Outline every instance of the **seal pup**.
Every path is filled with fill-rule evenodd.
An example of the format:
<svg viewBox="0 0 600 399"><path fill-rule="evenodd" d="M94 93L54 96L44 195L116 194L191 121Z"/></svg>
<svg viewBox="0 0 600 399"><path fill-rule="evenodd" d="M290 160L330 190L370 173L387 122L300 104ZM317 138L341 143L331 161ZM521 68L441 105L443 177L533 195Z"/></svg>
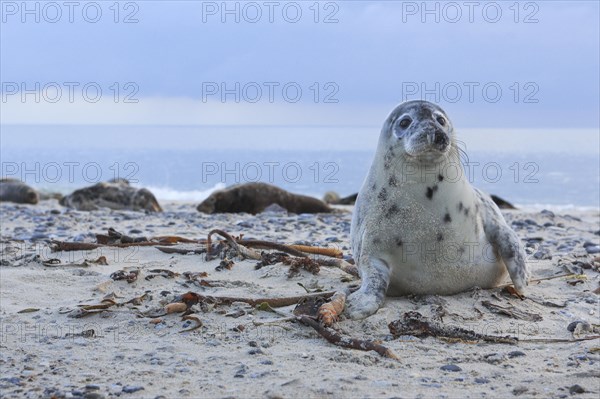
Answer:
<svg viewBox="0 0 600 399"><path fill-rule="evenodd" d="M284 208L289 212L298 214L303 213L328 213L333 210L328 205L316 198L291 193L278 187L269 184L258 182L254 182L231 186L223 190L218 190L213 193L196 208L199 212L211 214L214 213L244 213L256 214L262 212L270 205L276 204Z"/></svg>
<svg viewBox="0 0 600 399"><path fill-rule="evenodd" d="M130 186L128 181L123 179L119 179L111 182L100 182L95 185L77 190L71 194L64 197L59 201L61 205L83 211L90 211L105 207L115 210L127 210L142 211L159 212L163 211L154 195L148 190L144 188L137 188Z"/></svg>
<svg viewBox="0 0 600 399"><path fill-rule="evenodd" d="M463 172L452 122L439 106L425 101L408 101L397 106L384 122L374 160L357 200L351 227L351 236L354 258L359 269L362 281L361 288L348 297L346 313L350 318L358 319L370 316L382 306L386 295L429 294L449 295L465 291L474 287L491 288L501 282L508 272L518 293L523 293L527 284L529 275L525 261L525 253L515 232L508 226L498 208L487 195L472 187Z"/></svg>
<svg viewBox="0 0 600 399"><path fill-rule="evenodd" d="M31 187L19 180L10 178L0 179L0 202L11 202L23 204L37 204L39 201L39 194Z"/></svg>

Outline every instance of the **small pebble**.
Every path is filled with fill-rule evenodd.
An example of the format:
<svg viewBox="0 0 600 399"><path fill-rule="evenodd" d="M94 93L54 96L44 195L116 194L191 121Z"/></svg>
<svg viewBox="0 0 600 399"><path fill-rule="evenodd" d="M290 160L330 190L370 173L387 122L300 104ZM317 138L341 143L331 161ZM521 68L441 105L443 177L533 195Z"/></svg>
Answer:
<svg viewBox="0 0 600 399"><path fill-rule="evenodd" d="M588 246L584 248L588 254L595 254L600 253L600 246Z"/></svg>
<svg viewBox="0 0 600 399"><path fill-rule="evenodd" d="M459 366L452 364L448 364L450 365L445 365L441 367L441 370L455 372L463 371L462 370Z"/></svg>
<svg viewBox="0 0 600 399"><path fill-rule="evenodd" d="M508 357L512 359L513 358L525 356L527 355L524 352L520 351L513 351L508 353Z"/></svg>
<svg viewBox="0 0 600 399"><path fill-rule="evenodd" d="M577 384L570 386L569 389L569 393L572 394L580 394L586 392L584 388L581 386Z"/></svg>
<svg viewBox="0 0 600 399"><path fill-rule="evenodd" d="M535 259L542 260L550 260L552 259L552 255L550 251L549 250L544 248L537 251L533 256Z"/></svg>
<svg viewBox="0 0 600 399"><path fill-rule="evenodd" d="M527 387L523 386L515 388L512 390L513 395L517 396L527 392L529 390Z"/></svg>
<svg viewBox="0 0 600 399"><path fill-rule="evenodd" d="M540 212L543 215L550 217L555 217L555 214L551 211L545 209Z"/></svg>
<svg viewBox="0 0 600 399"><path fill-rule="evenodd" d="M144 387L140 386L131 386L127 385L122 388L122 392L127 393L134 393L144 389Z"/></svg>
<svg viewBox="0 0 600 399"><path fill-rule="evenodd" d="M570 323L567 327L567 330L574 333L580 323L582 325L579 329L583 331L586 331L591 330L591 326L587 322L579 320L580 321L575 321Z"/></svg>
<svg viewBox="0 0 600 399"><path fill-rule="evenodd" d="M9 377L7 378L2 378L3 381L6 381L12 384L17 385L21 385L21 380L17 377Z"/></svg>

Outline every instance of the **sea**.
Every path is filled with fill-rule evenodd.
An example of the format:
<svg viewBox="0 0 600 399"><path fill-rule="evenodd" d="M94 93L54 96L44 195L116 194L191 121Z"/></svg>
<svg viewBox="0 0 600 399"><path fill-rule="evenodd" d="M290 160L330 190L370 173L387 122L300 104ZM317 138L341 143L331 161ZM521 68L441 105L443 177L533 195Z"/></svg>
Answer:
<svg viewBox="0 0 600 399"><path fill-rule="evenodd" d="M0 133L1 176L21 179L41 191L67 194L78 188L115 178L126 178L134 185L150 189L160 201L179 201L200 202L214 191L234 184L257 181L271 183L293 192L320 197L331 190L343 197L359 191L374 156L379 133L378 127L314 126L154 126L1 125ZM525 208L576 209L600 209L600 149L598 129L526 130L472 129L459 136L468 158L463 158L463 165L467 178L478 188Z"/></svg>

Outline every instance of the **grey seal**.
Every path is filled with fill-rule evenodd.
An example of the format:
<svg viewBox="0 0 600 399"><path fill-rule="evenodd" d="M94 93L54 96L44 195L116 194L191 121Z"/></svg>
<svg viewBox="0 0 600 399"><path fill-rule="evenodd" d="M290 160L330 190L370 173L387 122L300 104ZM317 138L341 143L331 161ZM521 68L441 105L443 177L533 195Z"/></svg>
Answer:
<svg viewBox="0 0 600 399"><path fill-rule="evenodd" d="M260 182L254 182L231 186L223 190L218 190L213 193L196 208L199 212L211 214L216 213L247 213L256 214L262 212L270 205L276 204L284 208L289 212L298 214L303 213L327 213L332 212L332 208L317 198L302 195L294 194L275 186Z"/></svg>
<svg viewBox="0 0 600 399"><path fill-rule="evenodd" d="M509 274L517 292L524 293L529 277L524 251L516 234L505 221L500 211L490 197L472 186L464 175L452 122L440 107L427 101L408 101L397 106L384 122L374 160L356 202L351 228L351 239L354 258L359 269L362 282L359 290L349 296L345 312L351 318L358 319L370 316L382 306L386 296L399 296L411 294L428 294L451 295L477 287L491 288L496 286Z"/></svg>
<svg viewBox="0 0 600 399"><path fill-rule="evenodd" d="M8 178L0 179L0 202L6 201L7 202L11 202L23 204L37 204L39 201L39 194L31 187L19 180Z"/></svg>
<svg viewBox="0 0 600 399"><path fill-rule="evenodd" d="M148 190L144 188L136 188L131 186L127 180L123 179L120 179L107 182L101 182L89 187L79 189L64 197L59 202L61 205L83 211L90 211L105 207L115 210L129 210L140 211L161 212L162 209L154 195Z"/></svg>

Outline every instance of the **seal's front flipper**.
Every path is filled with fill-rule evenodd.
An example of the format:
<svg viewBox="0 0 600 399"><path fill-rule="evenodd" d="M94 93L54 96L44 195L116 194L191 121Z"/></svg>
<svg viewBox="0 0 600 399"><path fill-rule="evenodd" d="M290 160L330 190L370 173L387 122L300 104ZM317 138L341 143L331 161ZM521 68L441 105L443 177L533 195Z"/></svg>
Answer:
<svg viewBox="0 0 600 399"><path fill-rule="evenodd" d="M498 249L500 255L506 266L512 281L516 290L519 294L524 295L529 278L529 272L525 260L525 252L516 233L504 223L497 227L497 234L493 235L494 241L490 240L493 245Z"/></svg>
<svg viewBox="0 0 600 399"><path fill-rule="evenodd" d="M483 225L486 236L488 240L498 251L508 271L516 290L520 294L524 294L529 278L529 273L525 259L525 253L520 240L516 233L507 225L498 207L494 204L490 198L483 194L480 190L476 190L477 194L482 201L485 213L483 220Z"/></svg>
<svg viewBox="0 0 600 399"><path fill-rule="evenodd" d="M352 319L363 319L375 313L384 303L387 289L390 282L390 275L391 273L389 265L381 259L372 257L367 257L362 265L358 265L361 275L362 283L360 289L348 297L346 304L345 314Z"/></svg>

